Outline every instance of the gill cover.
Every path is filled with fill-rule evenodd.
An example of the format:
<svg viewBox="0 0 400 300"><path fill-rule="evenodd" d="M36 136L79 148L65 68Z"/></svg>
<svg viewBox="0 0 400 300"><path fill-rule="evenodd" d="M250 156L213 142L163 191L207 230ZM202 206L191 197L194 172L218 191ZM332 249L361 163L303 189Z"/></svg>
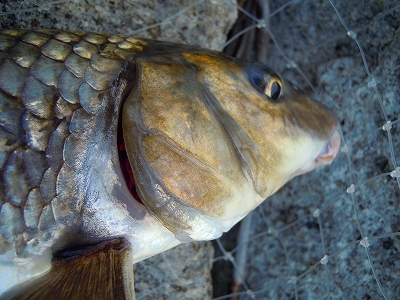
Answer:
<svg viewBox="0 0 400 300"><path fill-rule="evenodd" d="M201 240L217 238L231 227L291 178L294 172L312 158L307 155L294 164L295 171L288 165L293 164L293 150L284 149L298 143L301 151L311 146L311 152L318 152L335 129L337 120L325 107L299 94L263 65L238 62L219 53L204 51L183 51L178 55L155 55L138 57L135 62L136 70L135 88L125 101L122 113L123 134L130 163L132 167L138 192L144 203L180 241ZM323 128L315 125L322 119L328 124Z"/></svg>

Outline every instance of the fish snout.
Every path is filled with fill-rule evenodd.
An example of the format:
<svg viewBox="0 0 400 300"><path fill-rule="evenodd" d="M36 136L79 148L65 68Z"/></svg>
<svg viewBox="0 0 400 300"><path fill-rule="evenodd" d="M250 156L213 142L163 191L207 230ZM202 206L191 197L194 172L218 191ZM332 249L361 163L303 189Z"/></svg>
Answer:
<svg viewBox="0 0 400 300"><path fill-rule="evenodd" d="M316 159L317 164L320 165L324 165L329 164L331 163L338 153L340 148L340 136L337 130L336 130L332 136L327 142L325 146L319 154Z"/></svg>
<svg viewBox="0 0 400 300"><path fill-rule="evenodd" d="M291 178L307 173L319 167L320 166L330 164L334 159L338 153L340 148L340 136L337 130L335 131L326 143L315 159L314 159L308 164L294 173L292 174Z"/></svg>

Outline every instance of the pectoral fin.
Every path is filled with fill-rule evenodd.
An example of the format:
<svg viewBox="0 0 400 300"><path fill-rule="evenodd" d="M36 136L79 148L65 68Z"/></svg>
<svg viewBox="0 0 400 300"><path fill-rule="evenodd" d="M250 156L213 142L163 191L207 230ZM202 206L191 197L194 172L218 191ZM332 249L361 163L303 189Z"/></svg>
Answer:
<svg viewBox="0 0 400 300"><path fill-rule="evenodd" d="M40 277L29 280L8 290L0 298L1 300L6 299L48 299L135 299L132 256L129 242L122 238L112 240L103 242L95 245L70 251L65 251L53 258L52 267L49 271Z"/></svg>

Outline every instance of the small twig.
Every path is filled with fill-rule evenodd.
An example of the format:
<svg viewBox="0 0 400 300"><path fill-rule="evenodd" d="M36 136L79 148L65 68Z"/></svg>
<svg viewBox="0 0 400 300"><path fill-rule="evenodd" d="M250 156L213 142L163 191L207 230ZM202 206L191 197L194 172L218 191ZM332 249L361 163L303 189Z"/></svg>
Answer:
<svg viewBox="0 0 400 300"><path fill-rule="evenodd" d="M268 31L262 26L269 26L269 16L270 12L269 5L269 0L249 0L245 1L239 1L238 3L241 7L238 19L235 24L230 33L229 37L237 37L225 47L224 52L228 55L249 60L252 59L265 63L267 59L270 37Z"/></svg>
<svg viewBox="0 0 400 300"><path fill-rule="evenodd" d="M238 20L231 31L230 36L240 36L231 43L224 49L226 54L240 58L249 59L254 58L259 61L265 63L267 59L269 44L271 38L268 31L265 27L269 27L269 17L270 13L269 4L269 0L248 0L246 1L238 1L238 4L249 13L245 13L240 12ZM247 247L251 223L251 213L241 221L239 232L237 239L237 247L236 260L237 266L234 270L232 288L232 296L229 300L238 300L238 294L245 283L244 280L246 273ZM253 18L248 17L249 14L257 17L258 22ZM253 27L253 29L247 31L243 29Z"/></svg>
<svg viewBox="0 0 400 300"><path fill-rule="evenodd" d="M237 266L234 270L232 288L231 292L234 294L229 300L237 300L238 298L237 292L238 294L241 289L243 282L244 277L245 279L246 273L247 249L248 248L249 236L251 225L251 221L253 212L251 212L241 221L237 241L237 251L235 257L235 259Z"/></svg>
<svg viewBox="0 0 400 300"><path fill-rule="evenodd" d="M270 36L268 32L265 27L262 27L258 32L257 36L257 40L256 47L257 45L256 55L256 59L261 62L266 63L267 61L268 52L269 46ZM269 27L270 25L270 15L269 0L258 0L258 2L262 9L262 19L265 25Z"/></svg>

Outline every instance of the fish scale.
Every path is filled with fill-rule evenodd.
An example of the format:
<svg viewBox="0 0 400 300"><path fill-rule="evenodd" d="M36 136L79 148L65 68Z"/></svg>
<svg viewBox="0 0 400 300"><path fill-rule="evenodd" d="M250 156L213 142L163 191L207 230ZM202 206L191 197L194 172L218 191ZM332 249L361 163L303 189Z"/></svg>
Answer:
<svg viewBox="0 0 400 300"><path fill-rule="evenodd" d="M22 258L31 254L39 254L55 240L65 226L75 226L81 222L80 209L83 201L76 191L65 190L65 186L77 186L74 182L88 141L99 138L90 128L102 114L95 115L102 105L102 96L110 91L114 80L127 56L132 56L142 49L143 41L114 35L63 32L48 30L39 31L9 30L1 32L0 39L1 60L0 71L0 144L0 170L2 175L0 182L0 235L0 254L15 247L17 255ZM69 213L62 213L67 207Z"/></svg>
<svg viewBox="0 0 400 300"><path fill-rule="evenodd" d="M133 294L132 264L186 242L218 238L290 179L332 161L338 152L340 144L336 116L323 105L308 98L265 65L230 58L218 52L190 46L117 35L49 30L7 30L0 33L0 279L0 294L7 290L3 299L41 299L53 290L58 292L53 296L72 294L78 299L113 293L111 284L129 299ZM121 257L121 262L114 266L115 255ZM113 279L120 273L124 282ZM62 278L68 276L69 284Z"/></svg>

